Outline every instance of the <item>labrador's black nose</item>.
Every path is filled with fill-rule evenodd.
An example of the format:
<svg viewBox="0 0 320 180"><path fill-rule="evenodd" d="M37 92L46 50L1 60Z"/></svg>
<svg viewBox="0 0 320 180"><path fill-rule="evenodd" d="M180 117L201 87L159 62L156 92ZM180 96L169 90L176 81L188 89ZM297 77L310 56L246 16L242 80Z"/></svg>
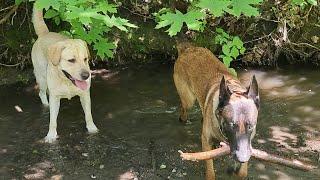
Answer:
<svg viewBox="0 0 320 180"><path fill-rule="evenodd" d="M82 71L80 75L81 75L82 80L87 80L89 78L90 74L88 71Z"/></svg>

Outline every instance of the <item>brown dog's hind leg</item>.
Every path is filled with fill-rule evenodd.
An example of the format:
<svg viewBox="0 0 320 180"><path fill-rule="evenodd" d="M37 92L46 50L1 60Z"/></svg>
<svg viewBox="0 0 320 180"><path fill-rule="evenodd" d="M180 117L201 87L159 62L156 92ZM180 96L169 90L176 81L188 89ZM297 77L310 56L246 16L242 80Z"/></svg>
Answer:
<svg viewBox="0 0 320 180"><path fill-rule="evenodd" d="M191 108L193 105L196 99L196 98L192 91L191 90L185 82L186 81L180 80L175 74L174 76L174 80L180 99L181 103L180 110L180 114L179 121L184 123L187 122L188 118L187 110Z"/></svg>

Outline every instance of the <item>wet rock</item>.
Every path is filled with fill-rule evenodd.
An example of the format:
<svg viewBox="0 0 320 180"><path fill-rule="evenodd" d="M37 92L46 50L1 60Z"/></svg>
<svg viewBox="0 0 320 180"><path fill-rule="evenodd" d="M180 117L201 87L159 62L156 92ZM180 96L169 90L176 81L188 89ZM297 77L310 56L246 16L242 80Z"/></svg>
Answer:
<svg viewBox="0 0 320 180"><path fill-rule="evenodd" d="M7 153L7 149L1 149L0 154L4 154Z"/></svg>
<svg viewBox="0 0 320 180"><path fill-rule="evenodd" d="M131 171L128 171L124 173L119 176L118 180L138 180L138 176L137 178L138 173L133 171L134 170L129 170Z"/></svg>
<svg viewBox="0 0 320 180"><path fill-rule="evenodd" d="M82 153L82 156L87 157L88 157L88 153Z"/></svg>
<svg viewBox="0 0 320 180"><path fill-rule="evenodd" d="M53 175L55 176L51 176L50 180L62 180L63 175Z"/></svg>
<svg viewBox="0 0 320 180"><path fill-rule="evenodd" d="M20 106L16 105L14 107L16 111L20 113L23 112L22 108Z"/></svg>
<svg viewBox="0 0 320 180"><path fill-rule="evenodd" d="M38 163L35 165L37 168L44 169L49 169L53 168L53 163L52 163L48 161L43 161L45 162Z"/></svg>
<svg viewBox="0 0 320 180"><path fill-rule="evenodd" d="M92 179L96 179L97 178L95 174L93 174L89 177Z"/></svg>
<svg viewBox="0 0 320 180"><path fill-rule="evenodd" d="M163 165L160 165L160 169L166 169L166 165L165 164L161 164Z"/></svg>
<svg viewBox="0 0 320 180"><path fill-rule="evenodd" d="M46 175L45 171L38 169L37 171L36 169L34 173L26 174L23 176L25 179L30 180L37 180L44 179Z"/></svg>

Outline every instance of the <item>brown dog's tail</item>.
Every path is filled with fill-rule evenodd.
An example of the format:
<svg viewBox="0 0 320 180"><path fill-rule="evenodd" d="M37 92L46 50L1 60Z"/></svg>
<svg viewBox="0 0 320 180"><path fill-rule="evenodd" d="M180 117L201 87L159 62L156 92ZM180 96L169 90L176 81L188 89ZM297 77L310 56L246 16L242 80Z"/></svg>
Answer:
<svg viewBox="0 0 320 180"><path fill-rule="evenodd" d="M48 33L49 31L47 25L46 25L44 20L43 17L43 11L42 9L40 10L35 7L35 4L33 7L33 23L35 31L38 36L39 37Z"/></svg>
<svg viewBox="0 0 320 180"><path fill-rule="evenodd" d="M185 52L185 50L191 47L195 47L192 43L188 42L178 42L178 40L176 43L176 47L178 51L178 55L180 55Z"/></svg>

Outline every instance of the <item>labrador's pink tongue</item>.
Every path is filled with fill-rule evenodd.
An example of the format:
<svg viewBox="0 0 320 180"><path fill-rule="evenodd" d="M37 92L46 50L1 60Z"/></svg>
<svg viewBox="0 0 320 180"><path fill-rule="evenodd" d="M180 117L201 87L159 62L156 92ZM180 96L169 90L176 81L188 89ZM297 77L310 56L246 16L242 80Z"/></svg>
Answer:
<svg viewBox="0 0 320 180"><path fill-rule="evenodd" d="M86 81L75 80L75 85L82 90L86 90L88 86L88 85Z"/></svg>

